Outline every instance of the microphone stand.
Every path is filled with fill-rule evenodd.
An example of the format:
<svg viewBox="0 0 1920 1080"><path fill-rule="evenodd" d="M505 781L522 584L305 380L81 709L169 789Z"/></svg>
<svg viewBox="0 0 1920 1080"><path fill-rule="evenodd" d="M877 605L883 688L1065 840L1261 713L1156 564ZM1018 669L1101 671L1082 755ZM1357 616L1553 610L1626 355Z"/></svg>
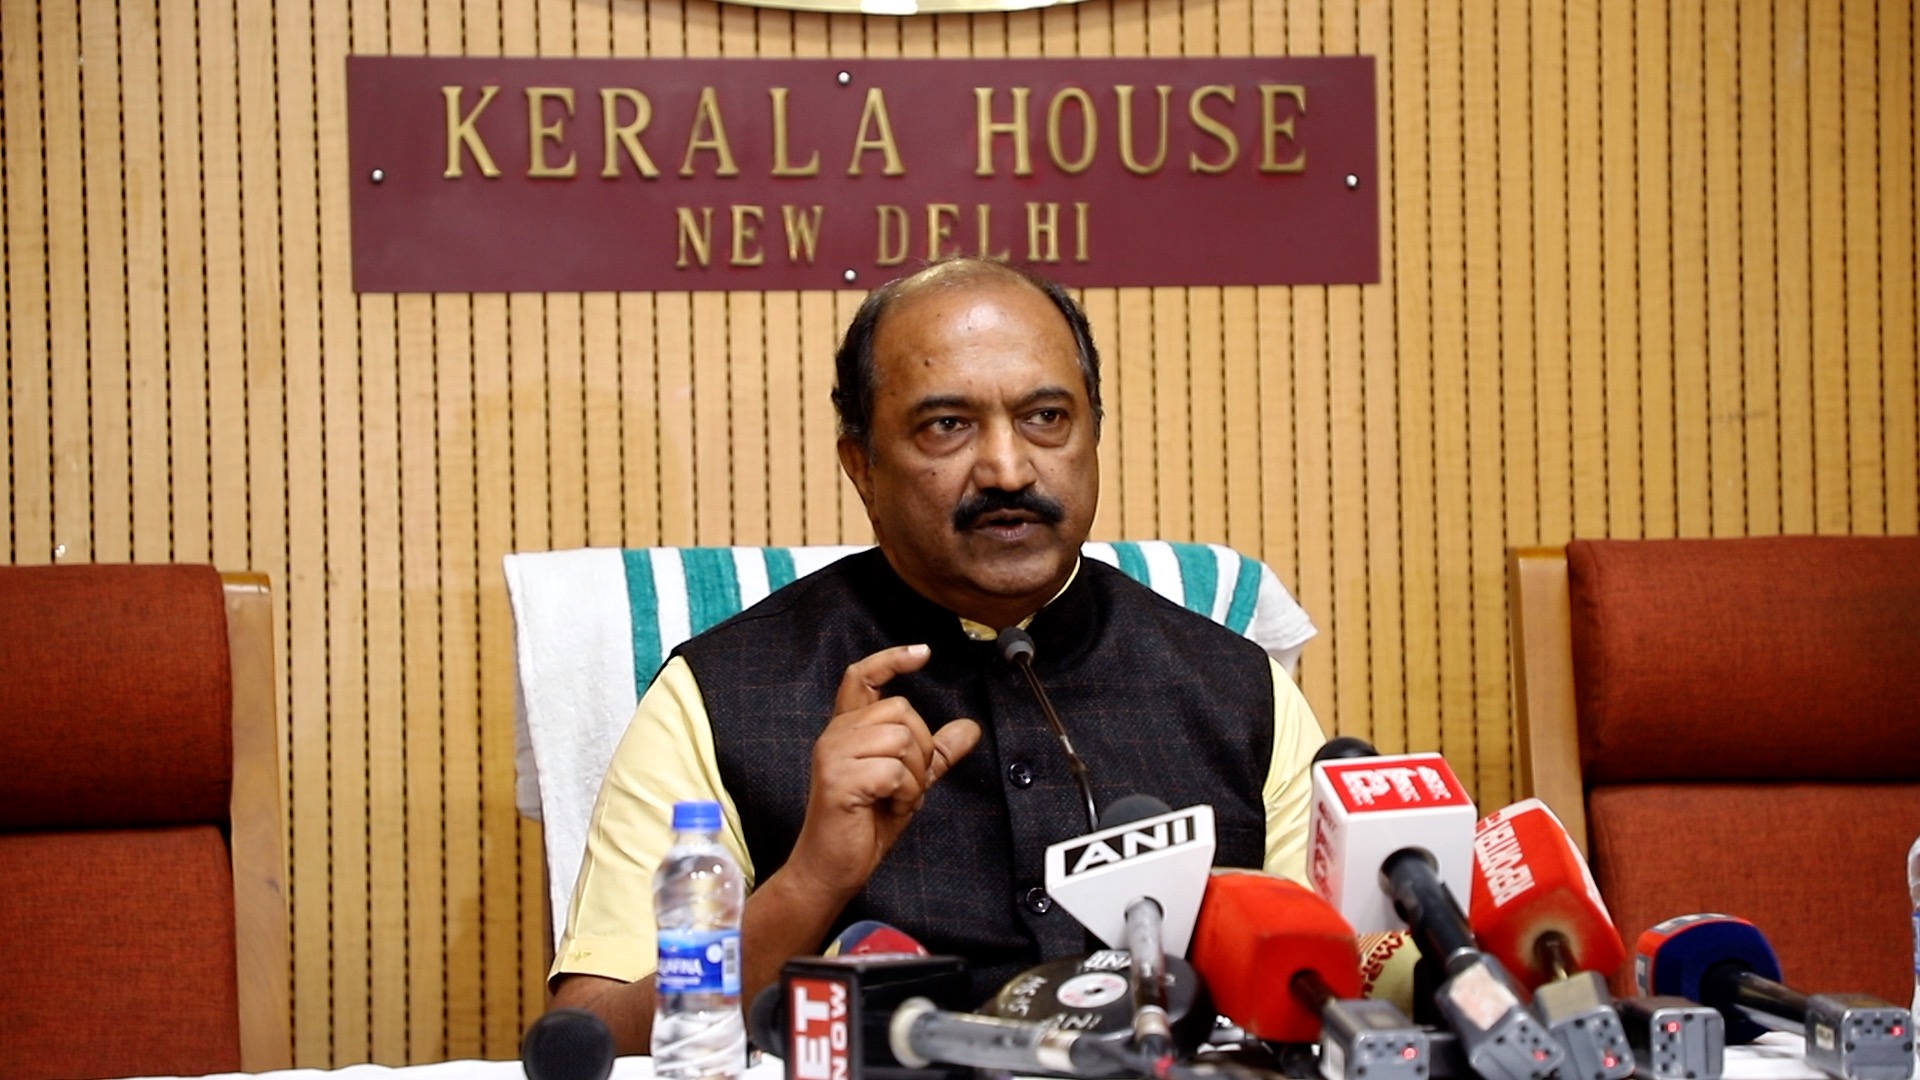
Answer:
<svg viewBox="0 0 1920 1080"><path fill-rule="evenodd" d="M1063 749L1069 771L1082 796L1090 832L1099 830L1099 819L1085 765L1075 750L1066 730L1032 667L1035 646L1031 636L1016 626L999 630L997 637L1003 659L1021 671L1053 734Z"/></svg>

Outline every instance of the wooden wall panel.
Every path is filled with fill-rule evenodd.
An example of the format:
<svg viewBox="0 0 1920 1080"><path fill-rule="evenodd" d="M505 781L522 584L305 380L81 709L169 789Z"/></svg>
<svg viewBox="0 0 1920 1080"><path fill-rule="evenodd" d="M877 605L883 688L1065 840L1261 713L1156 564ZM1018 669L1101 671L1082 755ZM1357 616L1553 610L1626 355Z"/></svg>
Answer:
<svg viewBox="0 0 1920 1080"><path fill-rule="evenodd" d="M267 572L275 587L285 737L297 1064L513 1056L523 1025L543 1007L548 930L540 831L514 809L512 618L499 563L506 552L592 544L859 543L871 534L833 453L832 352L862 293L359 296L351 290L344 59L350 52L503 55L951 57L1368 54L1378 63L1383 281L1375 286L1093 289L1083 296L1106 360L1101 536L1222 540L1269 559L1321 625L1301 681L1325 726L1395 748L1444 750L1490 807L1513 795L1503 550L1573 537L1910 532L1920 527L1914 22L1910 3L1662 2L1103 0L1002 16L897 18L795 14L695 0L359 0L352 4L41 0L0 6L0 185L4 185L9 562L191 560Z"/></svg>

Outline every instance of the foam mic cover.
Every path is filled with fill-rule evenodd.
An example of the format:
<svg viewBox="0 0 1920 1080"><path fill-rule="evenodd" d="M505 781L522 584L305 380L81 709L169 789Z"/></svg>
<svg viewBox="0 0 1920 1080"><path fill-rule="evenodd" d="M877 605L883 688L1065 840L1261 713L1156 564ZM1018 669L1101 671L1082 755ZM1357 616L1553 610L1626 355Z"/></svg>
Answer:
<svg viewBox="0 0 1920 1080"><path fill-rule="evenodd" d="M1306 970L1316 974L1335 998L1358 998L1361 984L1355 935L1336 909L1304 885L1257 871L1217 870L1210 876L1195 931L1190 958L1207 985L1219 1010L1255 1037L1274 1042L1309 1042L1320 1036L1321 1016L1290 990L1293 977Z"/></svg>
<svg viewBox="0 0 1920 1080"><path fill-rule="evenodd" d="M1725 1001L1713 1000L1711 973L1725 965L1777 982L1782 974L1776 955L1760 930L1746 919L1718 913L1702 913L1673 917L1646 930L1636 942L1635 975L1638 991L1645 996L1673 995L1720 1009L1726 1021L1726 1042L1734 1044L1750 1043L1768 1030Z"/></svg>
<svg viewBox="0 0 1920 1080"><path fill-rule="evenodd" d="M616 1048L610 1029L598 1016L580 1009L563 1008L550 1011L535 1020L525 1032L521 1048L521 1060L528 1080L606 1080L615 1064Z"/></svg>
<svg viewBox="0 0 1920 1080"><path fill-rule="evenodd" d="M927 956L928 950L909 935L888 924L874 920L860 920L843 929L822 951L822 956L891 955Z"/></svg>
<svg viewBox="0 0 1920 1080"><path fill-rule="evenodd" d="M1530 797L1481 820L1475 833L1469 922L1481 948L1498 958L1523 985L1534 989L1557 977L1542 959L1538 945L1555 933L1563 940L1571 970L1611 975L1625 959L1625 947L1582 856L1561 822L1542 801Z"/></svg>
<svg viewBox="0 0 1920 1080"><path fill-rule="evenodd" d="M1440 754L1426 753L1318 761L1314 766L1308 870L1312 888L1332 903L1359 934L1401 929L1407 925L1380 886L1379 875L1386 857L1403 848L1420 848L1432 856L1441 879L1456 897L1467 895L1471 882L1473 832L1477 815L1463 785Z"/></svg>
<svg viewBox="0 0 1920 1080"><path fill-rule="evenodd" d="M1312 758L1313 763L1326 761L1378 756L1378 751L1370 742L1355 736L1340 735L1328 740L1316 751Z"/></svg>

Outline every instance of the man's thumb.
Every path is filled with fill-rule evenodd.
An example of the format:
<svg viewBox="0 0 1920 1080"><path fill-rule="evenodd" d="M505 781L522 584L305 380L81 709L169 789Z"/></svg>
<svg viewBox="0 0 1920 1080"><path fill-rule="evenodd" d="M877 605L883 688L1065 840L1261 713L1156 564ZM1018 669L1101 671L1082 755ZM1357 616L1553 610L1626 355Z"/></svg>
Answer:
<svg viewBox="0 0 1920 1080"><path fill-rule="evenodd" d="M954 765L975 748L982 738L983 732L981 726L973 719L959 718L948 722L933 733L934 753L929 768L928 783L936 782Z"/></svg>

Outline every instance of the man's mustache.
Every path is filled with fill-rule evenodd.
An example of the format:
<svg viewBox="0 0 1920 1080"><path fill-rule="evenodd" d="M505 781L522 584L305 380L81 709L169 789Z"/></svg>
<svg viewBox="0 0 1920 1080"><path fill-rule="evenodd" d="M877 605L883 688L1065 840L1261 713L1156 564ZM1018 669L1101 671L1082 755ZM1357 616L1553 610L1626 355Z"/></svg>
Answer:
<svg viewBox="0 0 1920 1080"><path fill-rule="evenodd" d="M1016 490L986 489L964 499L954 512L952 520L955 531L965 531L983 516L1012 511L1027 512L1046 525L1058 525L1064 518L1064 507L1058 502L1030 488Z"/></svg>

